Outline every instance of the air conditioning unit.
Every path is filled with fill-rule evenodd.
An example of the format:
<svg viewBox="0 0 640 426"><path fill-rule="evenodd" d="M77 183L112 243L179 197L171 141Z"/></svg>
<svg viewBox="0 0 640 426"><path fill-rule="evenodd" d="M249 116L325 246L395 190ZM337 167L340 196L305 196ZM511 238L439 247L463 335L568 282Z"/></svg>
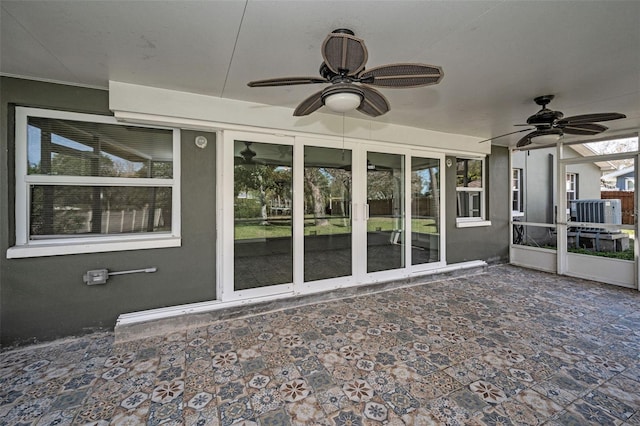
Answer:
<svg viewBox="0 0 640 426"><path fill-rule="evenodd" d="M618 225L622 225L622 215L621 200L617 199L583 199L579 200L571 201L571 220L575 222L583 222L598 223ZM592 228L587 229L596 232L611 232L604 229ZM582 228L580 230L588 230Z"/></svg>

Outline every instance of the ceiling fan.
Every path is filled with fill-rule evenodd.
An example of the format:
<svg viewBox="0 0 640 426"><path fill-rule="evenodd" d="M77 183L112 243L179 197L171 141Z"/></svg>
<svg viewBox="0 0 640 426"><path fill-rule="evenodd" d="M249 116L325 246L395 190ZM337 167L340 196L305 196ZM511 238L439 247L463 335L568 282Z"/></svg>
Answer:
<svg viewBox="0 0 640 426"><path fill-rule="evenodd" d="M485 142L513 134L530 131L516 143L516 147L523 147L532 143L532 139L540 137L551 136L559 137L565 134L578 135L596 135L603 132L608 129L607 127L596 123L598 122L616 120L626 118L626 115L619 113L596 113L572 116L564 118L564 114L559 111L554 111L546 107L554 98L554 95L544 95L535 98L534 102L542 107L541 110L531 116L527 120L527 124L518 124L515 126L533 126L533 128L524 129L491 138L480 142Z"/></svg>
<svg viewBox="0 0 640 426"><path fill-rule="evenodd" d="M354 32L348 29L336 29L326 37L321 48L323 60L319 72L321 77L286 77L252 81L248 83L248 87L261 87L324 83L330 86L312 95L300 103L294 112L294 116L305 116L325 106L336 112L344 112L354 109L373 117L381 116L390 110L389 102L380 92L369 86L396 88L408 88L425 86L439 83L443 76L442 67L416 63L399 63L380 66L366 70L365 65L368 58L368 53L363 40L354 36Z"/></svg>
<svg viewBox="0 0 640 426"><path fill-rule="evenodd" d="M265 161L261 160L255 158L257 154L250 147L252 143L248 141L244 141L245 147L242 151L239 152L239 156L234 157L235 165L266 165Z"/></svg>

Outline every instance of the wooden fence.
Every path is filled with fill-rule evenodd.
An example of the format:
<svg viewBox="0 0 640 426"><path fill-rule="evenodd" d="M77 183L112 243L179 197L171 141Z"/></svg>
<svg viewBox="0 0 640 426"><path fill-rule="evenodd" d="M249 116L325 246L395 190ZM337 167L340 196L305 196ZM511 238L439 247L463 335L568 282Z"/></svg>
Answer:
<svg viewBox="0 0 640 426"><path fill-rule="evenodd" d="M601 199L621 199L622 217L622 224L634 224L635 215L634 214L635 211L634 206L634 191L601 191Z"/></svg>

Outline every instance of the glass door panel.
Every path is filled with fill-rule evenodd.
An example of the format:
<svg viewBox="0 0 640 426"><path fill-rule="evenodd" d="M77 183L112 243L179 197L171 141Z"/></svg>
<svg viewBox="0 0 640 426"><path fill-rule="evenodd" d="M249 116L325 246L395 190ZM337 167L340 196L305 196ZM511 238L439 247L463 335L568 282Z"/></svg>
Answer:
<svg viewBox="0 0 640 426"><path fill-rule="evenodd" d="M352 172L351 168L352 160L351 151L342 149L307 146L304 149L304 282L348 276L352 275L352 231L351 212Z"/></svg>
<svg viewBox="0 0 640 426"><path fill-rule="evenodd" d="M293 282L292 187L292 174L293 146L285 145L235 140L234 145L234 284L234 291L243 290Z"/></svg>
<svg viewBox="0 0 640 426"><path fill-rule="evenodd" d="M411 236L411 264L415 265L440 261L440 159L412 157L411 162Z"/></svg>
<svg viewBox="0 0 640 426"><path fill-rule="evenodd" d="M404 213L405 155L373 152L367 152L367 159L367 269L367 273L401 268L405 267L404 231L405 211Z"/></svg>

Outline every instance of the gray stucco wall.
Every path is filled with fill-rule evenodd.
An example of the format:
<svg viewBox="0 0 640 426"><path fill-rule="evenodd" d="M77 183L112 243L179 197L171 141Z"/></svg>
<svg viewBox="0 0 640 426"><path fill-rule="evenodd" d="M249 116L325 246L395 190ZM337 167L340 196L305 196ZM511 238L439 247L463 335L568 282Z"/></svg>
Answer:
<svg viewBox="0 0 640 426"><path fill-rule="evenodd" d="M555 176L557 167L556 148L514 152L512 159L512 167L524 169L523 185L525 214L524 220L529 222L548 223L555 223L555 208L557 201L555 196L556 188L556 180ZM578 173L578 198L583 199L600 199L600 182L601 172L598 166L591 162L580 164L569 164L566 169L568 173ZM566 158L574 158L580 156L569 147L566 147L564 154Z"/></svg>
<svg viewBox="0 0 640 426"><path fill-rule="evenodd" d="M199 149L194 144L195 131L182 131L182 247L21 259L6 259L6 250L15 242L14 211L14 163L12 105L46 108L109 115L108 93L104 91L2 77L0 81L1 114L0 219L0 334L2 345L44 340L87 332L97 328L112 329L119 314L133 311L215 299L216 258L215 253L215 135L197 131L211 141L205 150ZM116 271L152 267L158 267L157 273L127 275L111 277L104 286L86 286L81 277L89 269L105 268Z"/></svg>
<svg viewBox="0 0 640 426"><path fill-rule="evenodd" d="M543 223L553 223L555 220L553 207L555 204L555 149L539 149L541 150L521 151L517 151L512 154L512 167L523 169L523 178L522 187L523 193L524 221Z"/></svg>
<svg viewBox="0 0 640 426"><path fill-rule="evenodd" d="M453 166L447 169L446 178L446 258L448 264L480 259L492 263L508 262L509 250L510 185L509 152L507 148L494 146L486 164L489 181L485 188L488 192L487 217L491 222L491 226L460 228L456 228L456 174ZM446 157L451 159L455 166L455 157Z"/></svg>

